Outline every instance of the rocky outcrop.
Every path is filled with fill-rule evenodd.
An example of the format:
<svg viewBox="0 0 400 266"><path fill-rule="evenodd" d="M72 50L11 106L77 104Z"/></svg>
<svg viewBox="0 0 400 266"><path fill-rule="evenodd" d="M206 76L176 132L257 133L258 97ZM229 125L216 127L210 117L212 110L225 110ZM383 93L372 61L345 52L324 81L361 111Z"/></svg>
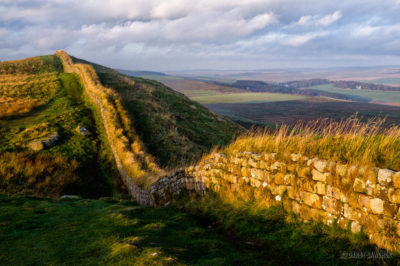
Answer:
<svg viewBox="0 0 400 266"><path fill-rule="evenodd" d="M54 134L53 134L47 138L42 139L38 140L30 141L32 142L28 143L27 147L34 151L39 151L48 148L50 148L56 144L59 139L59 135L56 133Z"/></svg>

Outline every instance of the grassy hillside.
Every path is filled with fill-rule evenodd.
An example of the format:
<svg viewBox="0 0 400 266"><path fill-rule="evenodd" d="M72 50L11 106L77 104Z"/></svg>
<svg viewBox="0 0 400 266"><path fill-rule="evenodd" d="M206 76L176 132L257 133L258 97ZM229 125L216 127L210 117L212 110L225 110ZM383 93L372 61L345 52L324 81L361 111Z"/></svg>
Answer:
<svg viewBox="0 0 400 266"><path fill-rule="evenodd" d="M71 193L89 196L107 195L111 193L112 174L111 167L104 167L111 162L107 157L107 152L104 144L100 141L92 113L85 103L82 88L79 80L75 75L63 73L61 63L56 56L44 56L20 60L0 63L0 99L8 101L6 108L0 107L0 190L11 192L50 196L55 196L65 193ZM78 130L83 127L90 134L84 135Z"/></svg>
<svg viewBox="0 0 400 266"><path fill-rule="evenodd" d="M187 164L200 158L202 154L208 151L215 145L226 145L238 134L244 130L236 124L213 113L201 105L190 100L182 94L175 91L158 82L140 78L136 78L125 75L111 69L95 64L90 63L94 67L103 85L112 88L117 91L123 100L124 105L131 116L136 130L146 146L148 151L157 159L161 166L165 166L174 167ZM76 62L89 63L88 62L74 58Z"/></svg>

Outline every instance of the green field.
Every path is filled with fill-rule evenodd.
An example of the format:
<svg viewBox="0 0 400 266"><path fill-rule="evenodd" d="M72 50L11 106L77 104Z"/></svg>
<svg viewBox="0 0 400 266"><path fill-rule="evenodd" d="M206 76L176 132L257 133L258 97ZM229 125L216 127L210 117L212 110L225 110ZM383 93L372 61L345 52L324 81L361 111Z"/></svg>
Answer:
<svg viewBox="0 0 400 266"><path fill-rule="evenodd" d="M380 78L382 79L368 80L363 80L360 82L370 83L383 84L387 84L400 85L400 78Z"/></svg>
<svg viewBox="0 0 400 266"><path fill-rule="evenodd" d="M191 97L191 99L198 102L202 104L206 104L229 103L254 103L275 102L282 101L299 100L307 98L303 96L285 94L271 93L225 93L215 94L215 91L207 95L197 96Z"/></svg>
<svg viewBox="0 0 400 266"><path fill-rule="evenodd" d="M344 89L336 88L331 84L326 84L328 85L323 85L315 86L307 88L305 89L315 89L330 92L338 93L348 95L359 96L369 98L373 101L386 102L396 103L400 103L400 93L398 92L383 91L367 90L358 90Z"/></svg>

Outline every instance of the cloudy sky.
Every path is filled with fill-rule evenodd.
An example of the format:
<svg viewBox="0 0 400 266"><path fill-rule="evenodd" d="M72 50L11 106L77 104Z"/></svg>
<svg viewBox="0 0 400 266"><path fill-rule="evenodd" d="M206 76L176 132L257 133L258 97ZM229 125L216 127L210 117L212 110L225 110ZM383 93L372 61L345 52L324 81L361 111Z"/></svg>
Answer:
<svg viewBox="0 0 400 266"><path fill-rule="evenodd" d="M0 60L6 60L53 53L56 49L64 49L72 55L113 67L129 69L164 70L209 69L258 69L300 67L400 65L400 0L351 0L343 1L321 0L0 0Z"/></svg>

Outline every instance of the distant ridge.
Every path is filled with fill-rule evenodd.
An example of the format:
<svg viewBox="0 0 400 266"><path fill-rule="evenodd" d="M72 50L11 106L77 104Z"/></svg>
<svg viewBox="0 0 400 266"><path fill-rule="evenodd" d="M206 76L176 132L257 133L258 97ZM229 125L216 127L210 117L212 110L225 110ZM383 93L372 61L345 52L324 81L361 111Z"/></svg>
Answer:
<svg viewBox="0 0 400 266"><path fill-rule="evenodd" d="M166 74L161 72L147 71L139 71L123 70L119 70L121 69L117 70L121 73L131 76L137 77L148 76L167 76Z"/></svg>

